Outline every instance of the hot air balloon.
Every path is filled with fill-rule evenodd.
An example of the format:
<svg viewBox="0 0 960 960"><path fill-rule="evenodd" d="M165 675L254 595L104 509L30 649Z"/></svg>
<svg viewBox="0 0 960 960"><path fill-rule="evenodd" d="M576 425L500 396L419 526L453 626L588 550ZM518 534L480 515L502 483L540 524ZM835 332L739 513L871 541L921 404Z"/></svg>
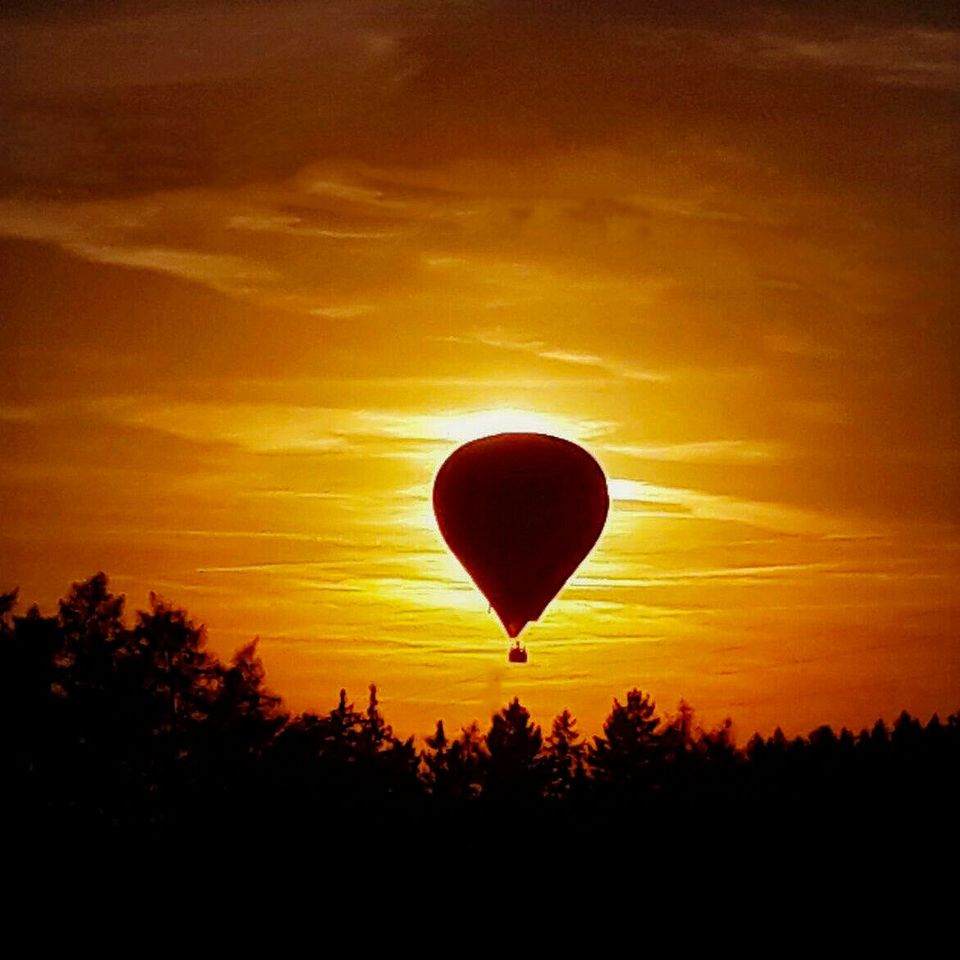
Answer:
<svg viewBox="0 0 960 960"><path fill-rule="evenodd" d="M503 433L468 442L452 453L439 469L433 488L434 512L443 538L498 615L510 639L516 638L528 622L537 620L595 544L603 528L610 505L605 475L593 457L578 445L558 437L535 433ZM518 642L510 651L510 661L526 662L526 653Z"/></svg>

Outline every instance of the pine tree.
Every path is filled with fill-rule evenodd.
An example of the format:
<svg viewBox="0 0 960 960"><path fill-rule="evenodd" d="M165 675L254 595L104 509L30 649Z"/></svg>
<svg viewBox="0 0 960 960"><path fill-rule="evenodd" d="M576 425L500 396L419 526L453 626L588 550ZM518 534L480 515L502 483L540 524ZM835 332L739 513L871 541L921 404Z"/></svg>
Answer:
<svg viewBox="0 0 960 960"><path fill-rule="evenodd" d="M442 797L446 795L449 787L449 760L448 741L442 720L438 720L434 736L426 738L427 750L421 752L421 760L425 770L425 779L427 787L433 796Z"/></svg>
<svg viewBox="0 0 960 960"><path fill-rule="evenodd" d="M538 761L543 741L540 727L532 724L529 713L515 697L511 703L492 718L492 726L486 737L486 744L489 755L489 766L486 791L491 798L509 797L514 800L521 796L528 798L536 793L545 772Z"/></svg>
<svg viewBox="0 0 960 960"><path fill-rule="evenodd" d="M655 704L648 695L635 688L627 694L626 704L614 699L612 710L603 727L604 737L594 737L594 744L589 753L589 764L598 781L614 784L637 784L645 780L646 770L655 758L657 752L656 729L660 722L655 713Z"/></svg>
<svg viewBox="0 0 960 960"><path fill-rule="evenodd" d="M359 752L359 742L364 718L355 711L352 704L348 703L346 690L342 688L339 694L338 706L328 714L324 727L325 734L323 755L325 759L335 763L348 764L354 762Z"/></svg>
<svg viewBox="0 0 960 960"><path fill-rule="evenodd" d="M582 785L585 776L584 763L586 744L580 741L580 735L576 728L576 721L567 709L554 718L550 734L545 740L543 754L545 769L545 793L548 798L565 799L578 785Z"/></svg>
<svg viewBox="0 0 960 960"><path fill-rule="evenodd" d="M462 729L459 737L451 743L447 752L446 763L447 768L446 791L448 798L456 800L464 800L476 798L482 793L485 781L489 757L486 751L483 736L475 720L471 725Z"/></svg>
<svg viewBox="0 0 960 960"><path fill-rule="evenodd" d="M368 705L360 726L360 749L369 757L375 757L392 738L392 730L386 723L380 711L376 685L371 683L369 687L369 696Z"/></svg>

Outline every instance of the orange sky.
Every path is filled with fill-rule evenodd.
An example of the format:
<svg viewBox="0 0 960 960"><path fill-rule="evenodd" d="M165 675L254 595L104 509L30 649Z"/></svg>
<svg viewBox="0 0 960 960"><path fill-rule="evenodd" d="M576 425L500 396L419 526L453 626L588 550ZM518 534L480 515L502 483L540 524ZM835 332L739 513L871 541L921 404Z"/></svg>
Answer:
<svg viewBox="0 0 960 960"><path fill-rule="evenodd" d="M597 731L613 697L640 685L668 711L684 696L708 724L733 715L738 733L872 722L906 708L924 717L960 706L958 470L957 182L960 28L952 5L773 3L753 5L487 2L183 2L8 5L0 16L0 289L4 358L0 389L0 585L49 610L71 582L103 568L136 609L154 588L207 624L212 647L225 654L258 633L270 683L294 709L330 709L342 684L359 701L376 680L388 718L403 733L486 718L515 694L542 722L569 706L585 731ZM541 620L523 633L532 657L525 667L507 665L502 627L444 547L431 517L430 486L440 463L462 440L502 429L542 429L583 443L613 480L610 521L594 552Z"/></svg>

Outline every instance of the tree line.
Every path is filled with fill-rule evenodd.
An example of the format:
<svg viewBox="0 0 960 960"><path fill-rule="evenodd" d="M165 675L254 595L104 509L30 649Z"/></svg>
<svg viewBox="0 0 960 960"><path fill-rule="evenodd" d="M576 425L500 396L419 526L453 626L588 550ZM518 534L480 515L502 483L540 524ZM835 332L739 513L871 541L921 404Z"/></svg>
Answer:
<svg viewBox="0 0 960 960"><path fill-rule="evenodd" d="M561 829L571 844L589 834L591 844L657 828L708 832L718 823L817 824L819 828L844 822L882 826L893 816L927 824L954 824L960 766L960 712L924 723L903 711L890 727L882 720L859 733L822 726L803 737L754 735L742 748L734 742L730 720L710 731L699 728L687 703L662 716L650 695L636 688L614 701L600 734L585 738L566 709L543 731L516 698L493 716L487 730L475 723L453 734L440 721L422 748L395 733L382 714L375 685L359 709L342 690L338 704L327 713L290 714L266 686L263 666L252 641L225 663L207 649L204 632L185 612L156 597L126 625L123 597L113 594L103 573L73 585L54 616L43 616L35 605L22 616L13 615L18 591L0 595L0 657L9 679L3 704L3 758L7 795L27 829L52 830L162 831L191 829L202 819L240 827L255 817L290 835L308 830L393 843L405 829L447 844L451 835L476 846L492 836L546 834Z"/></svg>

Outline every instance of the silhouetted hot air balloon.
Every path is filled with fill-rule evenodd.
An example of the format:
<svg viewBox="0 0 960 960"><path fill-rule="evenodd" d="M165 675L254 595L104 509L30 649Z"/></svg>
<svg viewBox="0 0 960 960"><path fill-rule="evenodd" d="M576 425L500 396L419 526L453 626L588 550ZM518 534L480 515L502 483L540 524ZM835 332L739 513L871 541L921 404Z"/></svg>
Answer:
<svg viewBox="0 0 960 960"><path fill-rule="evenodd" d="M537 433L504 433L472 441L455 450L441 467L434 482L433 503L438 525L445 541L497 613L511 639L517 637L528 621L537 620L597 541L606 520L609 500L605 474L592 456L576 444L556 437ZM524 662L527 656L518 643L511 651L510 660Z"/></svg>

